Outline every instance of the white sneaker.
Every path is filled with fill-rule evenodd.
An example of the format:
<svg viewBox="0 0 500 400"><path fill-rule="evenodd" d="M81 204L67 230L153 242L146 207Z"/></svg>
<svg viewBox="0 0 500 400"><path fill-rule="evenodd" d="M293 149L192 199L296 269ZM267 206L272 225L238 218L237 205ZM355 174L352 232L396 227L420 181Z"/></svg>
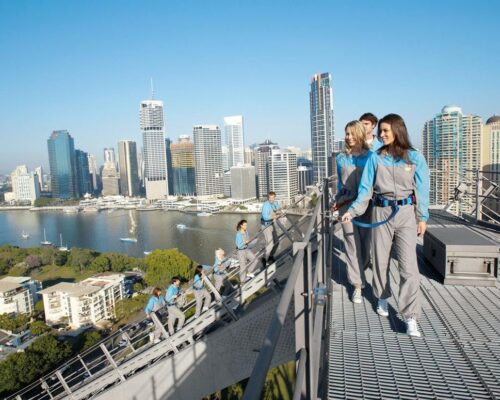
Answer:
<svg viewBox="0 0 500 400"><path fill-rule="evenodd" d="M387 299L380 299L378 300L377 313L381 316L388 317L389 315L388 308L388 304Z"/></svg>
<svg viewBox="0 0 500 400"><path fill-rule="evenodd" d="M203 307L203 308L202 312L209 311L209 307Z"/></svg>
<svg viewBox="0 0 500 400"><path fill-rule="evenodd" d="M250 277L248 278L252 279L256 276L255 275L251 273L247 273L247 277Z"/></svg>
<svg viewBox="0 0 500 400"><path fill-rule="evenodd" d="M353 292L352 298L352 302L356 304L361 304L362 302L362 293L361 288L355 288Z"/></svg>
<svg viewBox="0 0 500 400"><path fill-rule="evenodd" d="M410 318L405 321L406 322L407 330L407 334L410 336L419 337L422 335L421 334L418 329L418 325L416 320L414 318Z"/></svg>

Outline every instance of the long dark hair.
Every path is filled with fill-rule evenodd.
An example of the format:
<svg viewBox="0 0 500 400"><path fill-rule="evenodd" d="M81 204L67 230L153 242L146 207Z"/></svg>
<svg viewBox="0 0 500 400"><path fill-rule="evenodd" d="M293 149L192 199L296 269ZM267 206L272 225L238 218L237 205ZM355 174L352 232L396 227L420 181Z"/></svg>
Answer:
<svg viewBox="0 0 500 400"><path fill-rule="evenodd" d="M409 162L408 151L409 150L413 149L405 123L402 117L397 114L388 114L378 121L378 137L380 137L381 131L381 124L385 123L389 124L394 135L394 141L392 144L383 146L378 150L379 154L383 152L388 152L394 157Z"/></svg>
<svg viewBox="0 0 500 400"><path fill-rule="evenodd" d="M240 220L237 225L236 228L237 231L239 231L241 227L244 223L247 223L247 220L243 220L245 219L241 220Z"/></svg>

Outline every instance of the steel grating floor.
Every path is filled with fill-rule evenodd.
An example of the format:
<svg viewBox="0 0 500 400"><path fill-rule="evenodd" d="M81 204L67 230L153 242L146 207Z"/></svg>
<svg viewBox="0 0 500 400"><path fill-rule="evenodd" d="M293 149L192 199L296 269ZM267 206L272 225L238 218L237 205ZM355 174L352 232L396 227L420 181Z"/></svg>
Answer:
<svg viewBox="0 0 500 400"><path fill-rule="evenodd" d="M422 338L410 338L405 333L405 325L397 312L397 293L390 298L390 318L379 317L375 311L376 302L369 284L363 291L363 303L354 305L350 300L351 288L347 281L342 239L337 239L335 247L330 328L328 380L328 399L443 399L447 398L466 399L500 399L500 288L447 286L443 285L433 271L420 258L422 315L419 322ZM396 260L392 260L390 279L392 288L397 287L399 276ZM367 281L371 282L371 270L367 270Z"/></svg>

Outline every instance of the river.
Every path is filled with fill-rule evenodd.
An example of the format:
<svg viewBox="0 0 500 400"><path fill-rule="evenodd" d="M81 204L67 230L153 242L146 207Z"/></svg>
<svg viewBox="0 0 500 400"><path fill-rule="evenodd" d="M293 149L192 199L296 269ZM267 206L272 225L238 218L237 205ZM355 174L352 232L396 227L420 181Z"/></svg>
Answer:
<svg viewBox="0 0 500 400"><path fill-rule="evenodd" d="M177 248L193 260L205 264L212 264L216 247L223 247L229 254L234 248L235 226L240 219L248 219L250 235L256 233L260 223L260 216L255 214L244 215L236 214L217 214L206 217L175 211L151 211L119 210L85 213L66 214L60 211L0 211L0 245L7 244L23 247L38 247L43 239L45 228L47 240L59 246L61 233L64 246L90 248L100 252L111 251L138 257L144 256L144 251L151 251L156 249ZM137 243L124 243L119 240L123 237L137 237ZM27 241L21 237L23 231L30 235ZM186 227L179 229L178 224L182 224Z"/></svg>

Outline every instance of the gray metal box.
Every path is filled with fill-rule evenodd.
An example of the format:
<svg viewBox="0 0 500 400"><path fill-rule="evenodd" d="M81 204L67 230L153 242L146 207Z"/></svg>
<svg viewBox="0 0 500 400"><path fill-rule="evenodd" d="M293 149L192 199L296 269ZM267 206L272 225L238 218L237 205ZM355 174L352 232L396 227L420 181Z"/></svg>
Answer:
<svg viewBox="0 0 500 400"><path fill-rule="evenodd" d="M496 286L497 282L500 248L499 244L479 234L465 226L453 225L451 226L430 226L424 236L424 254L428 262L444 277L444 284L455 285L488 286Z"/></svg>

